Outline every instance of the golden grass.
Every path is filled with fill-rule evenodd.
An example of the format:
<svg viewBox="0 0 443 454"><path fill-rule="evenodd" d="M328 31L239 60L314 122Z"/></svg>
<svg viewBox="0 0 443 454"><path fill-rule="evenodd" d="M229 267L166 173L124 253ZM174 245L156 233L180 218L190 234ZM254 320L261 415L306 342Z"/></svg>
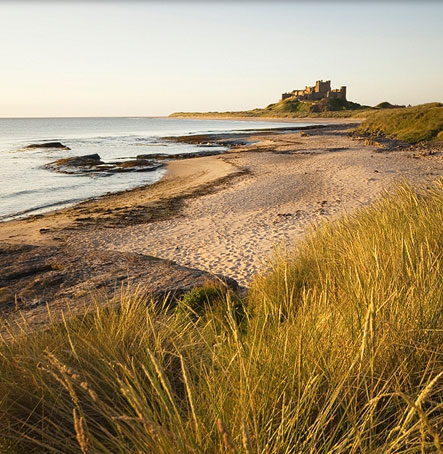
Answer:
<svg viewBox="0 0 443 454"><path fill-rule="evenodd" d="M426 189L414 190L405 185L370 208L314 231L297 249L277 257L269 274L258 276L243 306L243 317L238 318L238 304L229 292L198 314L157 305L135 295L122 294L121 307L100 307L92 314L50 326L46 332L23 334L12 342L0 342L0 451L5 454L32 453L248 453L442 453L443 416L443 284L441 263L443 248L443 185L441 181Z"/></svg>
<svg viewBox="0 0 443 454"><path fill-rule="evenodd" d="M362 134L383 135L392 138L414 143L424 140L428 140L436 138L441 138L443 130L443 104L439 103L431 103L411 107L395 109L384 109L380 111L371 113L361 125L355 130Z"/></svg>

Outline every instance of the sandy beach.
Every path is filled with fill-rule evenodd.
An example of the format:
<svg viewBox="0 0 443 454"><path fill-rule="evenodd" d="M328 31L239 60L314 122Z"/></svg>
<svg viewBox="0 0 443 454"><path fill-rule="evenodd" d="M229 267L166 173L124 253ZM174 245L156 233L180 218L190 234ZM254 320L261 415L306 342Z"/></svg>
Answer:
<svg viewBox="0 0 443 454"><path fill-rule="evenodd" d="M162 221L97 232L93 235L86 232L70 237L67 242L77 242L87 249L96 248L135 252L173 260L181 264L232 277L242 285L248 286L255 273L267 265L267 258L272 256L275 247L282 246L291 247L306 231L309 226L368 204L375 200L383 190L387 190L403 179L416 183L443 175L442 155L417 158L410 152L377 152L377 147L365 145L348 137L345 132L332 129L301 137L299 133L292 134L261 136L260 147L275 151L247 151L254 147L244 147L222 158L207 160L205 164L217 166L222 174L240 168L248 171L213 193L187 200L178 214ZM176 172L185 163L174 163L167 181L174 181ZM191 168L196 164L187 162Z"/></svg>
<svg viewBox="0 0 443 454"><path fill-rule="evenodd" d="M267 266L267 261L277 246L291 247L306 231L309 226L354 210L372 202L383 192L405 178L413 184L443 176L442 152L420 153L413 150L390 151L375 144L368 145L363 141L349 137L347 124L340 124L307 132L265 133L249 137L249 144L235 147L225 154L170 162L167 175L157 184L84 202L74 207L27 219L0 223L0 243L16 244L61 245L89 254L97 250L137 253L174 261L181 265L234 278L241 286L248 286L256 272Z"/></svg>

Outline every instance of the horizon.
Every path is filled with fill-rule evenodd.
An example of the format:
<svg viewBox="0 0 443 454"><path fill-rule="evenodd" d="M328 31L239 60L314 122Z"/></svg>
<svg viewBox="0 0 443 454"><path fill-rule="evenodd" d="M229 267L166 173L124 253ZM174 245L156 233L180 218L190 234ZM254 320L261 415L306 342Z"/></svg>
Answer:
<svg viewBox="0 0 443 454"><path fill-rule="evenodd" d="M207 118L203 117L171 117L169 113L165 115L111 115L107 116L101 115L96 116L92 115L83 115L61 116L14 116L6 117L0 116L0 120L13 120L20 119L24 120L29 119L96 119L142 119L156 118L176 120L187 120L185 119L203 121L212 121L218 119L208 116ZM242 121L265 122L269 121L269 117L232 117L220 118L225 121ZM280 120L284 121L288 117L271 117L274 121ZM315 122L316 117L306 117L307 120ZM399 105L398 107L404 108L405 107L413 107L418 105L404 106ZM425 104L431 104L434 102L424 103ZM298 117L299 119L303 119L303 117ZM374 106L365 106L368 107L376 107ZM217 113L215 112L206 112L209 113ZM289 116L288 119L292 119Z"/></svg>
<svg viewBox="0 0 443 454"><path fill-rule="evenodd" d="M0 50L3 69L0 81L0 118L100 118L165 117L176 111L236 111L264 107L279 100L282 93L314 84L318 79L331 80L332 87L347 86L348 100L372 107L383 101L401 105L443 102L443 62L438 57L443 46L443 4L435 2L364 2L355 4L344 1L318 2L277 2L270 4L259 1L233 3L169 2L114 1L109 3L4 2L0 6L0 38L9 45Z"/></svg>

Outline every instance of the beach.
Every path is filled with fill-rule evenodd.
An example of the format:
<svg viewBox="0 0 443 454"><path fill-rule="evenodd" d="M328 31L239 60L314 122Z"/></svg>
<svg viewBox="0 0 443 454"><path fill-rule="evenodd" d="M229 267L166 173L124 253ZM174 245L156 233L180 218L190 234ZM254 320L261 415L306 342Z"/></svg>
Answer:
<svg viewBox="0 0 443 454"><path fill-rule="evenodd" d="M0 243L51 245L63 243L81 245L85 250L99 248L137 252L177 261L182 264L232 276L245 286L277 245L289 246L303 234L308 226L371 203L384 191L403 179L415 183L440 177L443 171L443 160L440 152L426 156L419 156L411 150L390 152L348 137L348 127L342 124L324 129L315 129L308 132L278 133L268 132L250 136L251 145L238 146L221 155L200 157L168 162L166 176L158 183L89 200L68 208L19 220L0 223Z"/></svg>
<svg viewBox="0 0 443 454"><path fill-rule="evenodd" d="M98 250L142 254L173 261L181 265L232 278L242 286L249 286L258 271L266 268L276 249L290 248L314 225L353 211L374 201L385 191L404 179L415 184L441 177L443 173L442 152L421 153L408 149L391 151L379 143L366 143L348 136L350 124L337 124L304 131L250 133L246 145L238 144L224 154L172 161L168 163L166 176L155 184L86 201L72 207L25 219L0 223L0 243L66 247L82 251L86 256Z"/></svg>
<svg viewBox="0 0 443 454"><path fill-rule="evenodd" d="M347 136L346 128L317 129L302 137L300 133L260 136L258 145L247 146L219 157L203 158L173 164L165 181L171 185L168 194L175 195L174 188L190 179L197 184L190 191L197 189L199 177L202 185L232 175L227 182L218 185L213 192L185 200L182 207L173 215L157 222L98 231L91 235L88 230L69 237L68 243L81 243L86 250L96 248L141 253L172 260L184 265L231 277L244 286L249 286L256 272L266 267L276 248L292 247L307 231L310 226L355 210L376 200L381 194L403 180L416 184L443 176L443 162L441 154L419 157L411 151L390 152L381 150L376 146L368 146Z"/></svg>
<svg viewBox="0 0 443 454"><path fill-rule="evenodd" d="M292 249L313 227L368 205L404 180L416 186L443 176L443 154L440 146L433 144L416 148L383 139L359 139L349 135L356 123L335 121L314 126L288 125L287 129L236 132L174 137L177 142L193 143L202 142L211 147L225 146L229 150L221 154L169 160L164 178L154 184L92 198L76 205L50 212L0 223L0 292L2 335L7 337L26 326L33 330L44 328L49 321L87 312L97 304L120 300L122 292L141 292L151 298L176 300L191 289L209 282L217 282L241 291L250 287L256 274L269 270L273 256Z"/></svg>
<svg viewBox="0 0 443 454"><path fill-rule="evenodd" d="M0 122L0 454L283 454L394 454L443 453L443 62L441 58L443 2L284 2L37 1L0 3L3 40Z"/></svg>

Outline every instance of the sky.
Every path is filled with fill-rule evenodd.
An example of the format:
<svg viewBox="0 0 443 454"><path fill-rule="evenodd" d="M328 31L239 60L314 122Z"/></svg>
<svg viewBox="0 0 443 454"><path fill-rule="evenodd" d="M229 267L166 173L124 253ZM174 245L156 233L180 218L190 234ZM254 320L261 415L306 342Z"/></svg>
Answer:
<svg viewBox="0 0 443 454"><path fill-rule="evenodd" d="M416 104L443 100L443 2L437 1L359 1L229 1L82 1L16 1L0 1L0 117L105 116L163 116L175 111L211 111L242 110L265 106L278 100L283 92L314 84L319 79L330 80L334 89L346 84L348 100L370 105L385 101L397 104Z"/></svg>

